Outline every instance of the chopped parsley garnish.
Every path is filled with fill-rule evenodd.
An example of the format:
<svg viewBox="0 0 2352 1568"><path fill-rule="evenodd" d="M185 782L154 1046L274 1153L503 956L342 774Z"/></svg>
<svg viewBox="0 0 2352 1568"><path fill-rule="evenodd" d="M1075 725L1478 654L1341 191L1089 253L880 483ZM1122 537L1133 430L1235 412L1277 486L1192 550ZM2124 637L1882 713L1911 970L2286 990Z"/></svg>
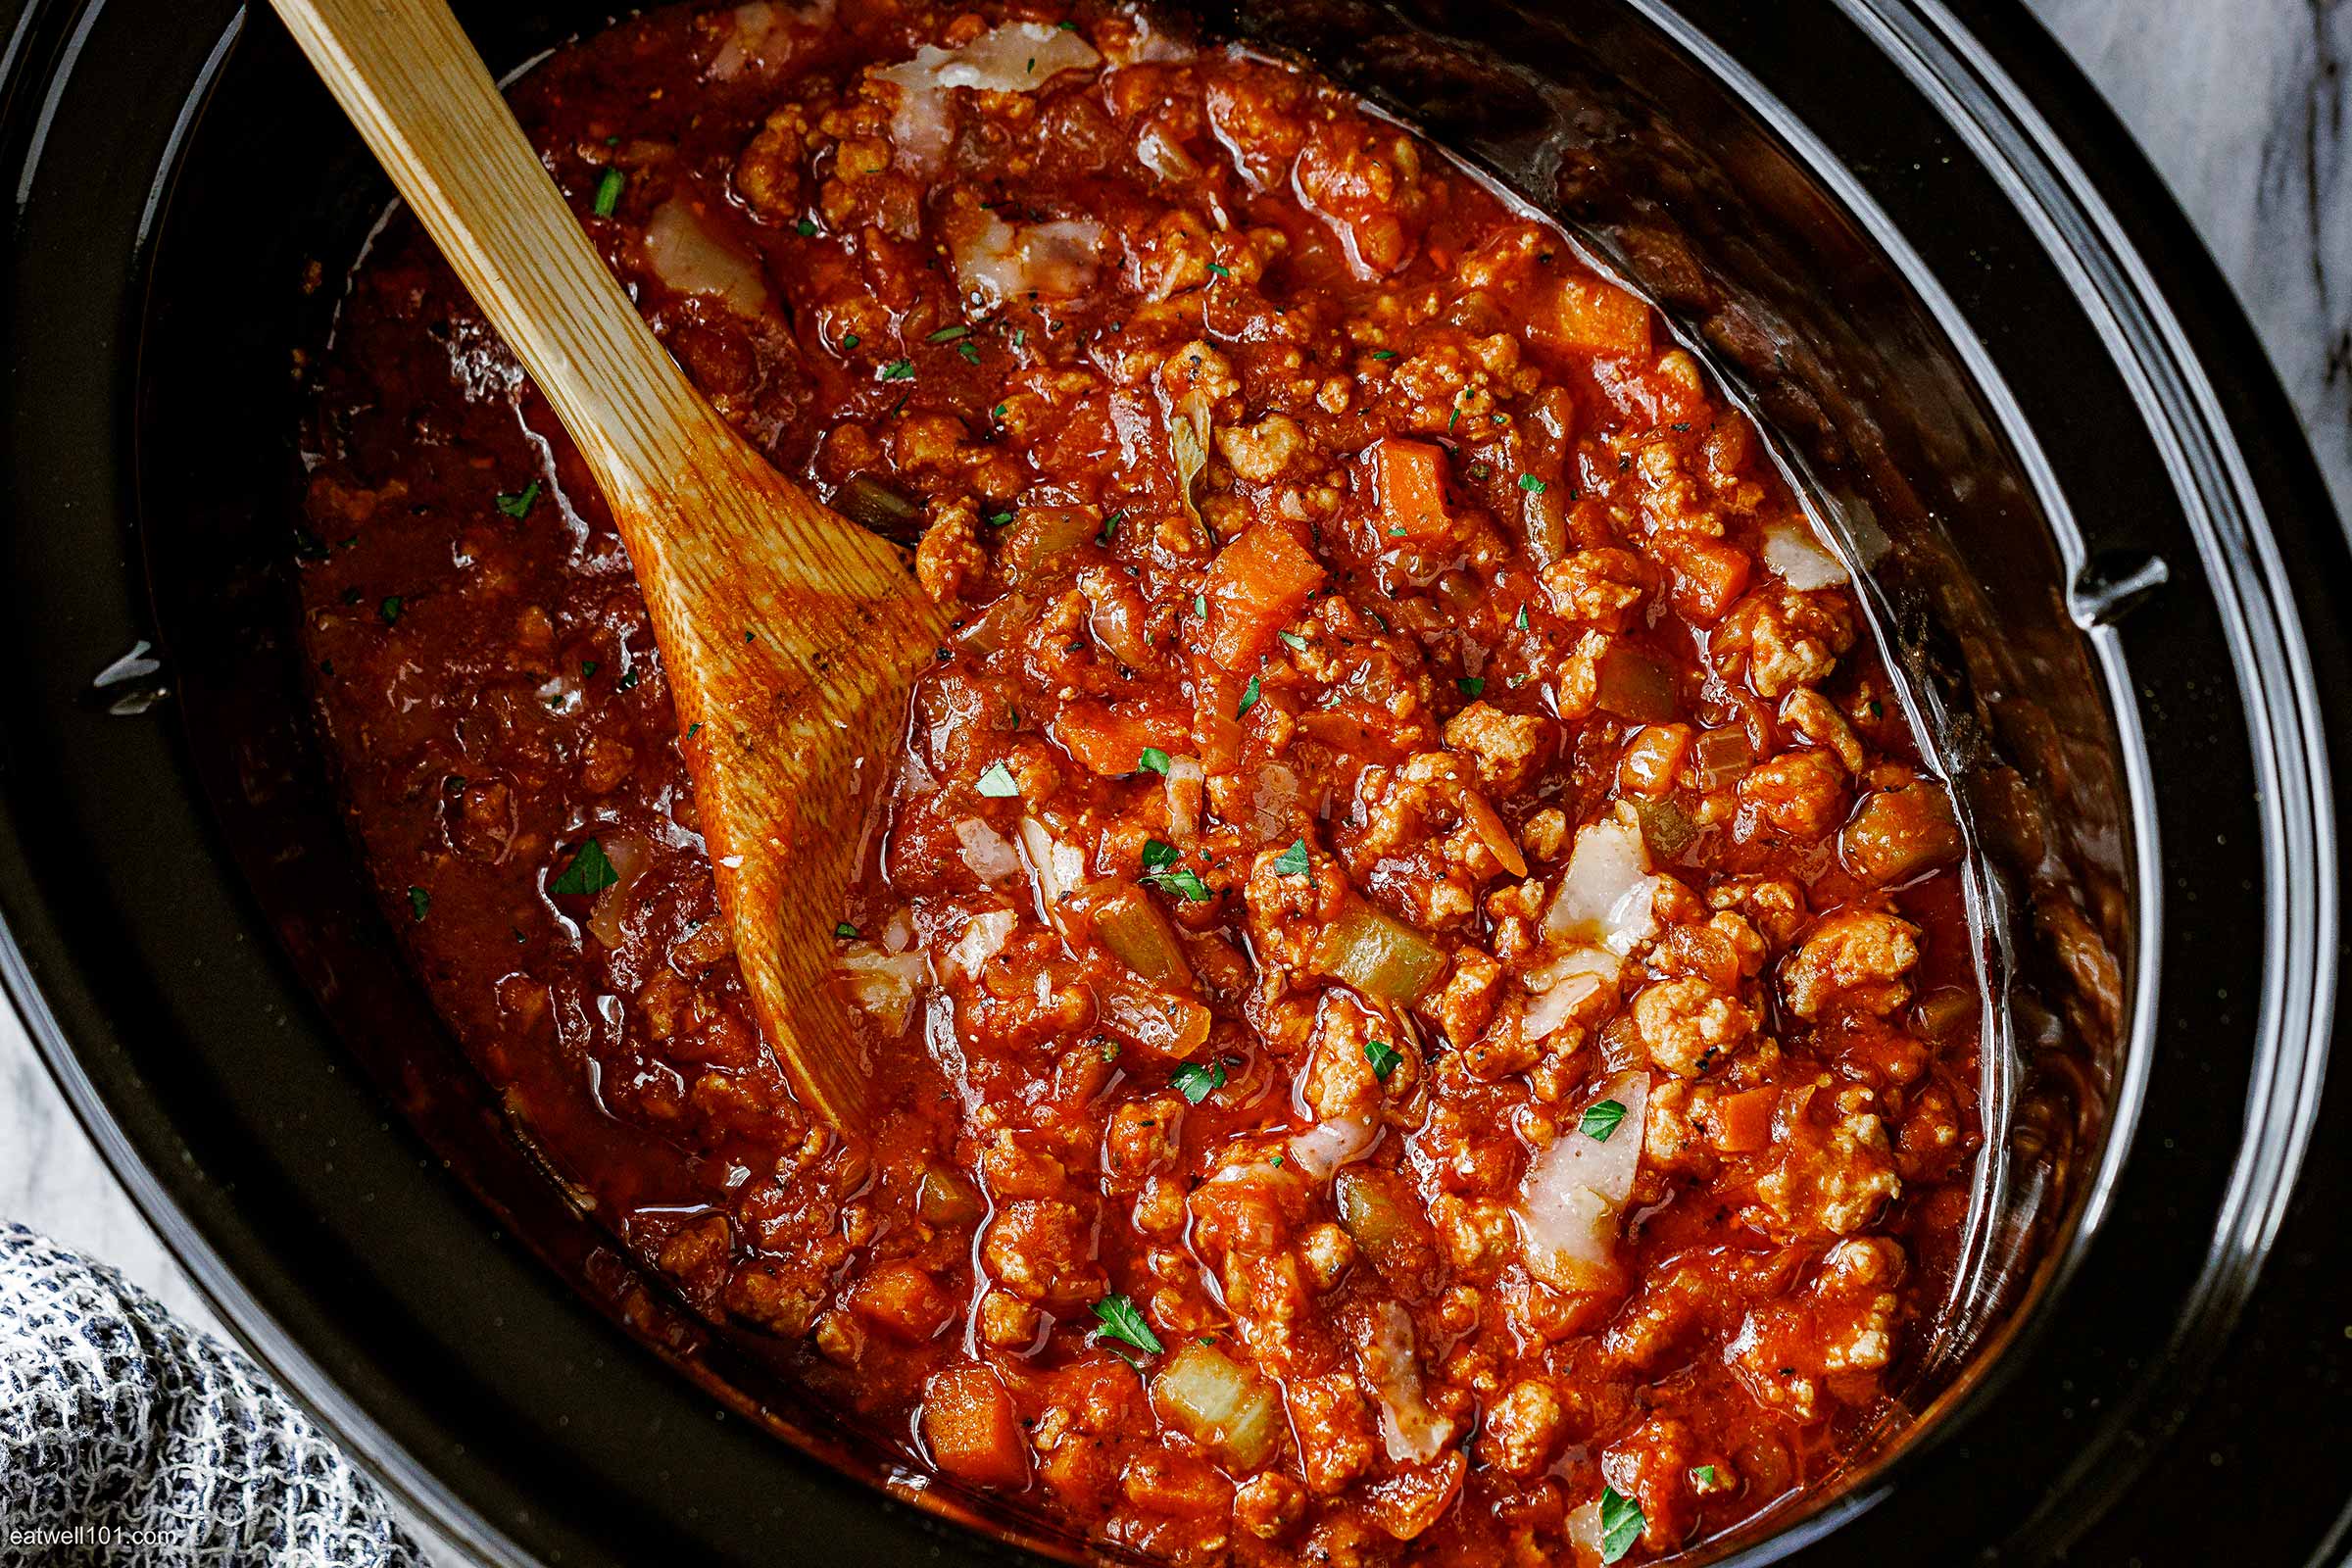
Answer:
<svg viewBox="0 0 2352 1568"><path fill-rule="evenodd" d="M597 661L590 660L581 662L581 675L584 680L592 677L600 666Z"/></svg>
<svg viewBox="0 0 2352 1568"><path fill-rule="evenodd" d="M1616 1493L1614 1489L1604 1485L1600 1502L1601 1548L1600 1560L1603 1565L1614 1564L1628 1553L1645 1526L1645 1517L1639 1503Z"/></svg>
<svg viewBox="0 0 2352 1568"><path fill-rule="evenodd" d="M640 678L640 671L638 666L633 663L623 670L616 684L618 689L624 691L634 689Z"/></svg>
<svg viewBox="0 0 2352 1568"><path fill-rule="evenodd" d="M1520 629L1526 629L1530 625L1527 608L1524 604L1518 608L1514 622L1515 626Z"/></svg>
<svg viewBox="0 0 2352 1568"><path fill-rule="evenodd" d="M1460 410L1457 404L1448 415L1447 429L1450 431L1454 429L1460 416Z"/></svg>
<svg viewBox="0 0 2352 1568"><path fill-rule="evenodd" d="M992 409L991 417L993 421L1002 422L1004 416L1006 405L1001 403Z"/></svg>
<svg viewBox="0 0 2352 1568"><path fill-rule="evenodd" d="M1587 1108L1580 1119L1579 1130L1585 1135L1597 1141L1606 1142L1616 1131L1627 1115L1627 1106L1613 1099L1601 1101Z"/></svg>
<svg viewBox="0 0 2352 1568"><path fill-rule="evenodd" d="M1225 1085L1228 1080L1226 1070L1220 1063L1188 1062L1181 1063L1171 1074L1170 1083L1190 1103L1197 1105L1202 1102L1209 1094Z"/></svg>
<svg viewBox="0 0 2352 1568"><path fill-rule="evenodd" d="M395 624L401 617L404 608L404 601L402 596L387 596L381 602L379 608L380 615L387 625Z"/></svg>
<svg viewBox="0 0 2352 1568"><path fill-rule="evenodd" d="M420 922L426 918L431 903L429 893L421 887L412 886L407 890L414 920Z"/></svg>
<svg viewBox="0 0 2352 1568"><path fill-rule="evenodd" d="M1179 867L1175 869L1146 874L1143 881L1177 895L1189 902L1200 903L1210 902L1215 896L1198 874L1189 868Z"/></svg>
<svg viewBox="0 0 2352 1568"><path fill-rule="evenodd" d="M1170 758L1164 750L1154 747L1145 747L1141 752L1138 763L1139 770L1154 772L1166 777L1170 770Z"/></svg>
<svg viewBox="0 0 2352 1568"><path fill-rule="evenodd" d="M1193 607L1196 616L1204 619L1207 612L1207 604L1204 594L1196 593L1193 602Z"/></svg>
<svg viewBox="0 0 2352 1568"><path fill-rule="evenodd" d="M1141 861L1148 872L1163 870L1178 863L1182 854L1175 847L1157 839L1147 839L1141 855Z"/></svg>
<svg viewBox="0 0 2352 1568"><path fill-rule="evenodd" d="M1207 264L1207 270L1219 278L1230 278L1231 274L1230 270L1227 267L1212 262Z"/></svg>
<svg viewBox="0 0 2352 1568"><path fill-rule="evenodd" d="M1114 1293L1095 1304L1094 1313L1102 1326L1099 1331L1103 1337L1119 1341L1150 1353L1162 1353L1164 1348L1129 1297Z"/></svg>
<svg viewBox="0 0 2352 1568"><path fill-rule="evenodd" d="M1288 630L1278 631L1278 638L1295 651L1304 651L1308 645L1306 638L1299 634Z"/></svg>
<svg viewBox="0 0 2352 1568"><path fill-rule="evenodd" d="M834 929L834 934L838 940L854 940L858 938L859 930L855 924L845 920L837 923Z"/></svg>
<svg viewBox="0 0 2352 1568"><path fill-rule="evenodd" d="M1273 863L1274 872L1281 875L1308 875L1311 869L1311 859L1308 849L1301 837L1280 855Z"/></svg>
<svg viewBox="0 0 2352 1568"><path fill-rule="evenodd" d="M1011 523L1014 519L1015 514L1011 510L1006 510L988 514L985 520L993 527L1003 527Z"/></svg>
<svg viewBox="0 0 2352 1568"><path fill-rule="evenodd" d="M1371 357L1376 361L1385 362L1395 360L1397 356L1396 351L1385 349L1373 350Z"/></svg>
<svg viewBox="0 0 2352 1568"><path fill-rule="evenodd" d="M977 345L969 341L956 344L958 354L970 364L977 366L982 359Z"/></svg>
<svg viewBox="0 0 2352 1568"><path fill-rule="evenodd" d="M542 489L541 481L533 479L522 490L513 493L503 493L496 496L495 503L499 511L508 515L519 519L530 512Z"/></svg>
<svg viewBox="0 0 2352 1568"><path fill-rule="evenodd" d="M797 223L797 232L803 237L814 237L818 231L817 224L812 220L805 218Z"/></svg>
<svg viewBox="0 0 2352 1568"><path fill-rule="evenodd" d="M1689 1474L1692 1484L1701 1487L1712 1487L1716 1480L1716 1467L1711 1464L1691 1468Z"/></svg>
<svg viewBox="0 0 2352 1568"><path fill-rule="evenodd" d="M977 781L978 792L985 797L1002 799L1019 797L1019 785L1004 762L998 760L982 772Z"/></svg>
<svg viewBox="0 0 2352 1568"><path fill-rule="evenodd" d="M945 327L928 334L926 341L932 343L942 343L954 341L967 336L970 330L967 325L957 324Z"/></svg>
<svg viewBox="0 0 2352 1568"><path fill-rule="evenodd" d="M1247 714L1259 701L1261 693L1260 678L1253 674L1248 683L1236 709L1235 716L1239 718Z"/></svg>
<svg viewBox="0 0 2352 1568"><path fill-rule="evenodd" d="M626 174L618 168L608 168L601 176L594 196L593 211L599 218L610 218L614 215L626 181Z"/></svg>
<svg viewBox="0 0 2352 1568"><path fill-rule="evenodd" d="M1517 483L1521 490L1531 493L1543 493L1546 488L1545 481L1532 474L1522 474Z"/></svg>
<svg viewBox="0 0 2352 1568"><path fill-rule="evenodd" d="M685 733L686 738L691 739L696 735L703 726L700 720L690 723Z"/></svg>
<svg viewBox="0 0 2352 1568"><path fill-rule="evenodd" d="M617 883L620 877L594 837L585 842L568 866L550 885L550 893L564 896L592 896Z"/></svg>
<svg viewBox="0 0 2352 1568"><path fill-rule="evenodd" d="M909 380L913 378L915 373L914 368L909 360L902 359L890 362L883 367L880 372L881 379L888 381Z"/></svg>
<svg viewBox="0 0 2352 1568"><path fill-rule="evenodd" d="M1379 1081L1386 1083L1402 1060L1401 1054L1393 1046L1381 1040L1369 1040L1364 1047L1364 1055Z"/></svg>
<svg viewBox="0 0 2352 1568"><path fill-rule="evenodd" d="M1284 1165L1284 1155L1280 1154L1275 1154L1270 1161L1271 1166L1278 1169Z"/></svg>
<svg viewBox="0 0 2352 1568"><path fill-rule="evenodd" d="M1112 512L1106 518L1098 536L1098 542L1107 545L1112 541L1125 514L1122 510Z"/></svg>
<svg viewBox="0 0 2352 1568"><path fill-rule="evenodd" d="M1476 698L1482 695L1486 683L1484 677L1458 677L1455 682L1457 689L1465 697Z"/></svg>
<svg viewBox="0 0 2352 1568"><path fill-rule="evenodd" d="M842 338L840 342L841 349L846 352L855 350L859 344L861 340L858 333L847 333Z"/></svg>

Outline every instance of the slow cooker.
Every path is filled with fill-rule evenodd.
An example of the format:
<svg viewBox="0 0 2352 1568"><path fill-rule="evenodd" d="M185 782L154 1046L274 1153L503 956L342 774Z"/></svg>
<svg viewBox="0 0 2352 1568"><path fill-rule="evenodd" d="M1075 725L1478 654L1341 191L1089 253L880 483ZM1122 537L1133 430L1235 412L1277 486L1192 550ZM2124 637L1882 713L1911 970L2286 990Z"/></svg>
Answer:
<svg viewBox="0 0 2352 1568"><path fill-rule="evenodd" d="M1570 224L1651 297L1768 426L1853 556L1983 852L1972 895L1997 1007L1986 1034L1987 1146L1966 1260L1899 1422L1833 1482L1686 1561L2337 1562L2352 1529L2352 1490L2334 1453L2352 1366L2351 1242L2333 1204L2352 1173L2352 1090L2327 1083L2341 935L2333 738L2352 733L2346 541L2281 393L2223 281L2125 133L2021 8L2001 0L1204 1L1203 31L1304 56ZM515 1143L400 963L364 886L302 699L290 620L300 362L330 328L339 279L380 220L390 190L272 20L220 0L34 0L10 6L0 154L14 185L0 428L12 697L0 710L0 975L54 1074L121 1179L240 1337L407 1501L481 1561L557 1564L1028 1559L1072 1548L891 1465L749 1356L650 1294ZM460 7L493 71L511 72L609 14L538 2Z"/></svg>

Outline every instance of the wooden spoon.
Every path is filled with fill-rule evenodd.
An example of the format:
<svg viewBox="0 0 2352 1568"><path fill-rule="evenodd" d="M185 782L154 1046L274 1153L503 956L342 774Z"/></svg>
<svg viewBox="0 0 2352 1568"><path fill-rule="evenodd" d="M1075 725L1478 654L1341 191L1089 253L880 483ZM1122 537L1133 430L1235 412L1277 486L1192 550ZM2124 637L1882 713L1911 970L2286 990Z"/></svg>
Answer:
<svg viewBox="0 0 2352 1568"><path fill-rule="evenodd" d="M860 848L863 807L897 749L911 676L941 647L944 629L898 549L834 514L782 474L709 407L648 328L590 244L443 0L271 0L300 45L489 318L549 400L593 470L628 550L659 639L722 906L760 1023L806 1106L845 1133L862 1128L869 1072L826 979L838 955L834 924Z"/></svg>

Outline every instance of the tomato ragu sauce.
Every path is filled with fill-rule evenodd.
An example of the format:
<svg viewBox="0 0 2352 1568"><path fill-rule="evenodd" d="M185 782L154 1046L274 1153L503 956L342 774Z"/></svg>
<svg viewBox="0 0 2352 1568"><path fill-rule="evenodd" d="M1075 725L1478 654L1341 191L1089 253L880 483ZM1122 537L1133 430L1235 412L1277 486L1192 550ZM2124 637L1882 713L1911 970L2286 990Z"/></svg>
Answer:
<svg viewBox="0 0 2352 1568"><path fill-rule="evenodd" d="M623 550L571 444L412 222L394 220L358 270L317 381L303 610L320 720L386 906L439 1007L551 1172L695 1312L774 1346L817 1395L925 1466L1098 1544L1182 1562L1589 1563L1653 1559L1721 1534L1831 1471L1897 1398L1947 1284L1976 1170L1979 1000L1950 805L1925 766L1840 563L1818 541L1757 435L1639 300L1413 135L1294 66L1188 42L1129 9L820 3L660 10L550 56L512 97L588 233L713 405L846 515L898 539L954 631L919 683L864 835L864 869L846 906L787 909L835 933L839 996L879 1073L871 1136L848 1143L811 1123L759 1036L718 910L660 658Z"/></svg>

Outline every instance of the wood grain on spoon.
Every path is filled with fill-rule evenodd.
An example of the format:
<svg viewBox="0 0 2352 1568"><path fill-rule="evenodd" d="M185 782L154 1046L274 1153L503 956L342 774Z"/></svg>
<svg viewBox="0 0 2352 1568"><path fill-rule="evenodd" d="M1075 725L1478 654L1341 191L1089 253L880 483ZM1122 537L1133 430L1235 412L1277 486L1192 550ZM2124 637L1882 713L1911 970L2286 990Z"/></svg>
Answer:
<svg viewBox="0 0 2352 1568"><path fill-rule="evenodd" d="M841 1004L826 988L835 957L834 913L856 866L864 803L894 749L912 673L939 647L944 631L895 547L837 516L774 468L704 401L643 321L592 247L443 0L271 0L297 40L476 300L549 400L595 473L630 555L660 644L722 905L760 1025L805 1103L843 1131L862 1126L868 1078Z"/></svg>

